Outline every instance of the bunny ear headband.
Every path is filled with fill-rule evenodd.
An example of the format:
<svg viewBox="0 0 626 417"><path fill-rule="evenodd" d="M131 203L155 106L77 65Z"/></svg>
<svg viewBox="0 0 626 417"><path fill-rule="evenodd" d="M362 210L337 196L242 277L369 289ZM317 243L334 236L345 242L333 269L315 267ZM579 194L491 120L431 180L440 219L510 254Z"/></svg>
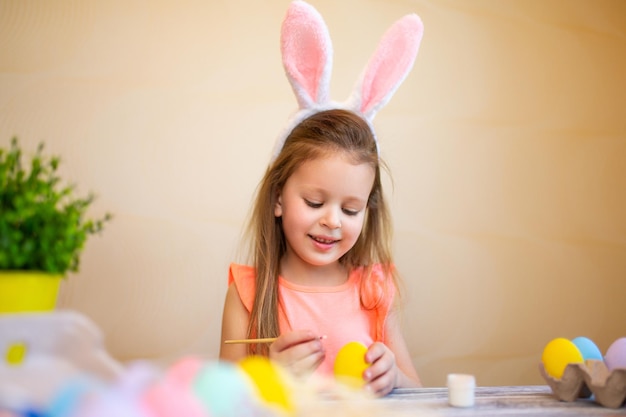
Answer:
<svg viewBox="0 0 626 417"><path fill-rule="evenodd" d="M370 60L358 80L348 100L343 103L335 103L329 100L329 90L332 61L332 45L327 27L318 11L302 0L294 0L290 5L282 26L281 37L281 50L284 69L298 102L299 109L291 118L287 127L277 140L272 159L276 158L280 152L287 137L298 124L315 113L331 109L342 109L349 110L359 115L371 125L374 116L389 100L413 66L423 34L423 25L419 17L414 14L407 15L397 21L387 30Z"/></svg>

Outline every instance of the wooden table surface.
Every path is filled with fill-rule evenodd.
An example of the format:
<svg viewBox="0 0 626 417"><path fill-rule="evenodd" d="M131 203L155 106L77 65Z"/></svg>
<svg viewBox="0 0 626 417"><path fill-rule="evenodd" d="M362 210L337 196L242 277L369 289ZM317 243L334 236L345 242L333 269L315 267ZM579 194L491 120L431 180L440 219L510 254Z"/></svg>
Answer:
<svg viewBox="0 0 626 417"><path fill-rule="evenodd" d="M467 408L455 408L448 405L448 388L397 389L382 400L384 411L383 415L398 416L503 416L563 416L567 415L594 416L618 416L626 415L626 408L623 404L619 409L606 408L596 403L591 399L579 399L573 402L561 402L552 395L550 387L546 386L477 387L475 391L475 406Z"/></svg>

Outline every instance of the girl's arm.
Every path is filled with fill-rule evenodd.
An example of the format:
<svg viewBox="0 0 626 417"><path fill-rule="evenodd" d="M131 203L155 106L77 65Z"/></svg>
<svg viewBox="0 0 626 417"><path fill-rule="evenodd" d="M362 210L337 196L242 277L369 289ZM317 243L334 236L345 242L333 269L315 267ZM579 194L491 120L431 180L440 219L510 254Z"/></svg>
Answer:
<svg viewBox="0 0 626 417"><path fill-rule="evenodd" d="M370 346L366 355L366 359L371 365L365 372L365 378L368 383L368 388L373 392L379 395L386 395L394 388L421 387L421 382L417 373L414 367L403 336L398 320L396 312L392 310L389 315L385 324L385 330L387 337L387 345L377 342Z"/></svg>
<svg viewBox="0 0 626 417"><path fill-rule="evenodd" d="M224 360L237 361L247 356L247 345L243 344L225 344L224 341L231 339L243 339L247 338L247 331L249 319L249 313L240 298L234 283L228 288L225 300L223 312L220 351L219 358Z"/></svg>
<svg viewBox="0 0 626 417"><path fill-rule="evenodd" d="M386 322L386 327L388 346L395 355L396 363L401 373L397 387L416 388L422 386L421 381L414 366L404 338L402 330L395 310L392 310Z"/></svg>

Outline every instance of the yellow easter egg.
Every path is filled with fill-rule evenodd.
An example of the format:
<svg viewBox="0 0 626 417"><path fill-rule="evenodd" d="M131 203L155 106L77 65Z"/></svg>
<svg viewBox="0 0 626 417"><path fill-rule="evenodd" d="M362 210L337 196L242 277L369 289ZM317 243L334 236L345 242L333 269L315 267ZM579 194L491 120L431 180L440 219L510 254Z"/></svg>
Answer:
<svg viewBox="0 0 626 417"><path fill-rule="evenodd" d="M583 357L576 345L570 340L563 338L556 338L549 342L545 347L542 354L542 362L547 373L554 378L559 379L561 378L567 365L571 363L584 363Z"/></svg>
<svg viewBox="0 0 626 417"><path fill-rule="evenodd" d="M335 359L334 366L334 373L337 380L353 388L360 388L364 386L365 382L363 378L363 372L367 369L369 365L365 360L365 355L367 351L367 347L363 344L359 342L349 342L340 349Z"/></svg>
<svg viewBox="0 0 626 417"><path fill-rule="evenodd" d="M244 372L249 376L254 383L262 400L268 404L277 406L289 412L294 411L294 406L291 397L291 393L288 385L289 382L285 373L275 364L271 362L268 358L260 356L248 356L240 361L239 365Z"/></svg>

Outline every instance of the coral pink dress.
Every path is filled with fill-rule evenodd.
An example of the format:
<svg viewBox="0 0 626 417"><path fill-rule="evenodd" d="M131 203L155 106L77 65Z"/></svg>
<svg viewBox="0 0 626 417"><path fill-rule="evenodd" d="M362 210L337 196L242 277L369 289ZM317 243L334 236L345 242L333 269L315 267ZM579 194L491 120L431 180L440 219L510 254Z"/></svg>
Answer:
<svg viewBox="0 0 626 417"><path fill-rule="evenodd" d="M335 357L342 346L351 341L359 341L368 346L377 340L386 343L385 322L391 308L396 289L392 278L384 274L381 265L376 264L373 268L369 285L363 285L362 278L364 274L363 267L353 270L344 284L331 287L316 287L297 285L279 277L279 324L281 333L293 330L311 330L320 335L327 335L323 341L326 352L326 358L315 373L322 375L332 374ZM255 283L256 275L253 267L234 263L230 265L228 283L235 284L240 298L249 313L252 309L255 293Z"/></svg>

